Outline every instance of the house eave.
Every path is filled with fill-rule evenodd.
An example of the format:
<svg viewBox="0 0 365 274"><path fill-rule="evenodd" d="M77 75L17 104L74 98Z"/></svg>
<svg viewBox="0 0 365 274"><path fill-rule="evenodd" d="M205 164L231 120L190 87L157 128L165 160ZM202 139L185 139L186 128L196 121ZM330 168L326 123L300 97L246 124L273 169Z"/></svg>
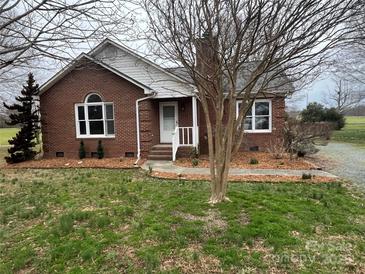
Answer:
<svg viewBox="0 0 365 274"><path fill-rule="evenodd" d="M59 71L45 83L40 87L40 90L39 95L41 95L54 85L60 80L67 74L75 68L82 58L84 58L88 60L93 63L97 64L113 73L143 89L145 94L148 94L153 92L153 90L149 87L135 80L121 72L104 63L101 61L95 59L88 55L89 54L82 53L62 69Z"/></svg>
<svg viewBox="0 0 365 274"><path fill-rule="evenodd" d="M193 88L194 88L194 86L186 81L186 80L182 78L177 75L170 72L165 69L157 64L151 61L137 53L133 50L126 46L116 42L108 38L106 38L98 45L95 48L88 52L88 55L93 56L95 55L104 49L108 44L112 45L121 50L124 51L140 60L151 66L168 75L172 77L179 82L186 84Z"/></svg>

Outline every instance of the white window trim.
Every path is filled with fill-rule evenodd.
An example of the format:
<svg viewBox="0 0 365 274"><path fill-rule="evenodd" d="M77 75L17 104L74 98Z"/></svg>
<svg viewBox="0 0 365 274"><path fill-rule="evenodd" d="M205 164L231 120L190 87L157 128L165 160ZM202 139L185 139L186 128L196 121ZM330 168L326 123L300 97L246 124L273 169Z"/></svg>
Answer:
<svg viewBox="0 0 365 274"><path fill-rule="evenodd" d="M251 108L252 112L252 127L253 129L249 130L244 130L245 133L272 133L272 100L270 99L256 99L253 103ZM254 129L255 128L255 116L256 118L255 111L255 107L254 107L256 102L268 102L269 104L269 129ZM238 117L239 111L239 104L242 103L242 100L237 100L236 105L236 118Z"/></svg>
<svg viewBox="0 0 365 274"><path fill-rule="evenodd" d="M106 109L105 105L111 104L113 107L113 117L114 125L115 127L115 118L114 103L112 102L99 102L87 103L87 101L86 101L89 96L88 95L85 101L85 103L79 103L75 104L75 114L76 134L76 138L79 139L93 139L97 138L98 139L103 138L101 139L115 138L115 133L114 134L110 135L107 134L107 126L106 128L107 121L109 121L112 119L106 119ZM104 134L99 134L97 135L93 134L89 134L90 131L89 126L88 111L87 106L91 106L92 105L102 105L103 118L104 130ZM86 130L87 134L80 134L80 131L78 115L78 107L80 106L84 107L85 122L86 126ZM115 129L114 127L114 133Z"/></svg>

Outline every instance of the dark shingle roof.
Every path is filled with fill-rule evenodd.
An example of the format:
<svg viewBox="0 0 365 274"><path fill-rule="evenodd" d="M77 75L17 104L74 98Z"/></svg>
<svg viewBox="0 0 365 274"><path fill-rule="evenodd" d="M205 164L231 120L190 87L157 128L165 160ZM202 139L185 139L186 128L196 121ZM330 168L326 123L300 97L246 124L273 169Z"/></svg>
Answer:
<svg viewBox="0 0 365 274"><path fill-rule="evenodd" d="M265 93L282 94L286 94L286 95L294 93L294 88L293 84L287 76L283 73L276 73L279 75L275 75L275 73L269 73L266 75L269 79L270 75L273 78L263 92ZM192 84L194 84L192 79L189 74L187 69L183 67L176 67L172 68L167 68L168 71L174 74ZM241 90L244 86L247 79L250 74L250 70L246 68L239 76L237 82L237 90ZM228 80L224 79L225 88L229 89L228 88ZM258 82L258 84L263 83L265 74Z"/></svg>

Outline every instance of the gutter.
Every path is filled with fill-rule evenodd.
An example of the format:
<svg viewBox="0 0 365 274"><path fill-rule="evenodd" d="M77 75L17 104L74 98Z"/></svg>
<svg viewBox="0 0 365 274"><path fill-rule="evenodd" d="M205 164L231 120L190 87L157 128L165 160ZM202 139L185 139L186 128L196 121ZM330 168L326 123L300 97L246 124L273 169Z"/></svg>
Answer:
<svg viewBox="0 0 365 274"><path fill-rule="evenodd" d="M138 165L137 164L140 159L141 150L140 141L140 129L139 112L139 103L146 100L150 99L156 96L157 93L155 92L153 92L152 95L138 99L136 101L136 119L137 137L137 159L134 165Z"/></svg>

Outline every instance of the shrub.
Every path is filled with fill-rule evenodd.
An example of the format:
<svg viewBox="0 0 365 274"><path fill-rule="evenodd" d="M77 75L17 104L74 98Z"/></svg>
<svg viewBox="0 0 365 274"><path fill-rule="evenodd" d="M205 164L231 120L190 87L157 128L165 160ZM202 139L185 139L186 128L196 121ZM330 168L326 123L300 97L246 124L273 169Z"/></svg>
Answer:
<svg viewBox="0 0 365 274"><path fill-rule="evenodd" d="M313 179L311 178L313 177L312 174L308 173L307 175L307 173L303 173L302 175L302 179L305 180Z"/></svg>
<svg viewBox="0 0 365 274"><path fill-rule="evenodd" d="M199 164L199 160L197 158L193 158L191 162L193 167L197 166Z"/></svg>
<svg viewBox="0 0 365 274"><path fill-rule="evenodd" d="M97 151L98 159L100 159L104 158L104 149L102 143L102 142L100 139L98 142Z"/></svg>
<svg viewBox="0 0 365 274"><path fill-rule="evenodd" d="M304 157L305 155L314 154L318 152L319 151L312 142L301 142L303 143L299 143L294 147L298 157Z"/></svg>
<svg viewBox="0 0 365 274"><path fill-rule="evenodd" d="M326 121L324 120L325 116L325 110L324 106L318 103L315 102L313 103L308 104L306 108L302 110L301 115L301 120L304 122L317 122Z"/></svg>
<svg viewBox="0 0 365 274"><path fill-rule="evenodd" d="M345 120L344 115L339 112L336 108L326 108L322 105L317 103L310 103L301 113L301 120L304 122L312 123L319 122L328 122L332 124L335 130L339 130L345 126Z"/></svg>
<svg viewBox="0 0 365 274"><path fill-rule="evenodd" d="M271 139L268 149L268 151L274 159L281 159L283 158L286 151L285 143L284 139L275 139L275 141L272 141Z"/></svg>
<svg viewBox="0 0 365 274"><path fill-rule="evenodd" d="M81 139L80 144L79 153L79 157L80 159L84 159L86 156L86 152L84 143Z"/></svg>
<svg viewBox="0 0 365 274"><path fill-rule="evenodd" d="M191 150L190 154L190 158L194 159L195 158L199 158L199 153L197 148L195 147L194 146Z"/></svg>
<svg viewBox="0 0 365 274"><path fill-rule="evenodd" d="M249 162L249 164L254 165L258 164L260 162L255 158L251 158Z"/></svg>
<svg viewBox="0 0 365 274"><path fill-rule="evenodd" d="M331 109L326 109L326 111L324 115L324 120L333 124L335 130L339 130L345 126L345 119L344 115L340 113L334 108L329 108Z"/></svg>
<svg viewBox="0 0 365 274"><path fill-rule="evenodd" d="M328 140L330 136L331 132L331 124L324 122L311 123L301 121L296 119L291 118L286 121L284 128L284 134L285 146L290 155L291 160L294 153L295 153L299 156L303 156L307 154L312 154L317 152L319 150L314 146L320 142L321 140L323 144L326 144L326 140Z"/></svg>

